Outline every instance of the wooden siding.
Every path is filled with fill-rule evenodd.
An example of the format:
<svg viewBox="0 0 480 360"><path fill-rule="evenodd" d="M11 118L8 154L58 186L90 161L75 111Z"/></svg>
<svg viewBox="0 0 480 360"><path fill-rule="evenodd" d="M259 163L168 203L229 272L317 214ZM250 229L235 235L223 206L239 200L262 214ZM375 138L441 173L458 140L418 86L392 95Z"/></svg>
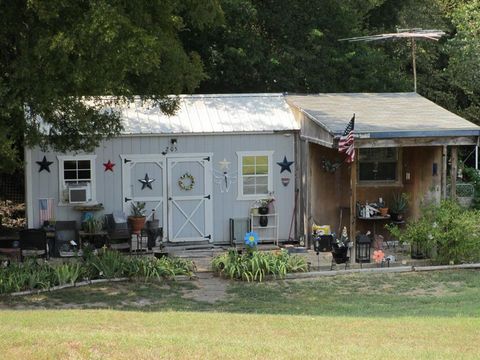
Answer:
<svg viewBox="0 0 480 360"><path fill-rule="evenodd" d="M237 175L237 151L274 151L273 158L273 184L276 210L279 214L279 236L280 240L288 239L291 220L294 206L295 188L295 166L291 167L292 173L286 172L280 173L280 168L276 163L282 161L285 155L291 162L295 157L294 144L295 132L262 135L244 135L174 136L169 137L161 136L125 136L102 142L95 152L97 156L95 164L96 170L97 201L105 206L103 214L122 209L122 167L120 155L125 154L160 154L170 143L171 138L177 138L178 154L187 153L213 153L213 166L214 170L220 170L218 162L225 158L230 162L230 173ZM25 166L31 166L31 194L28 198L31 202L29 226L38 227L39 215L38 198L52 197L59 202L58 167L57 153L44 153L37 148L32 150L31 162ZM246 200L237 200L237 183L233 183L228 193L221 193L218 185L214 183L213 204L214 228L214 243L225 243L229 241L228 218L248 217L252 201ZM55 210L55 216L57 220L80 220L80 214L70 206L57 206ZM41 160L44 155L53 163L50 167L50 173L45 171L38 173L38 167L35 161ZM103 164L110 160L115 163L114 172L105 172ZM281 181L282 176L290 178L290 183L285 188Z"/></svg>

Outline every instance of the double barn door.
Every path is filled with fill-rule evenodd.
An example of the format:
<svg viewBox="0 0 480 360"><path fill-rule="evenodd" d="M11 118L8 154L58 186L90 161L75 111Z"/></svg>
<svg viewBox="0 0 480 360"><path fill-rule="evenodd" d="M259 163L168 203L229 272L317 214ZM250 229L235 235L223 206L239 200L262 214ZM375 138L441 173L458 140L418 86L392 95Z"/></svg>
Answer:
<svg viewBox="0 0 480 360"><path fill-rule="evenodd" d="M131 214L131 202L145 202L149 221L154 217L160 220L164 230L164 241L183 242L212 240L213 223L212 192L212 163L210 154L187 154L180 156L166 156L154 154L136 154L134 155L121 155L122 160L123 210L126 214Z"/></svg>

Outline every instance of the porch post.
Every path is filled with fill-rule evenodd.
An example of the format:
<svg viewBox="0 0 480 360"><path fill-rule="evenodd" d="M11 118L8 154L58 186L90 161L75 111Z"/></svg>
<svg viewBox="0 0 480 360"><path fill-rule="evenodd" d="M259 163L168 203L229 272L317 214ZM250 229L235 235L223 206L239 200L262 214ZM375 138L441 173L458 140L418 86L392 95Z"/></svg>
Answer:
<svg viewBox="0 0 480 360"><path fill-rule="evenodd" d="M457 149L459 149L455 146L452 146L451 151L451 171L450 175L451 183L450 196L452 200L456 199L456 188L457 170L458 154Z"/></svg>
<svg viewBox="0 0 480 360"><path fill-rule="evenodd" d="M442 149L442 158L441 187L441 195L442 199L446 199L447 197L447 189L446 191L447 185L447 147L445 144Z"/></svg>
<svg viewBox="0 0 480 360"><path fill-rule="evenodd" d="M350 195L351 193L350 200L350 238L355 246L356 223L356 187L357 171L356 160L350 164ZM355 259L355 247L353 245L352 254L352 259ZM355 159L358 159L358 149L355 149L356 154L355 155Z"/></svg>

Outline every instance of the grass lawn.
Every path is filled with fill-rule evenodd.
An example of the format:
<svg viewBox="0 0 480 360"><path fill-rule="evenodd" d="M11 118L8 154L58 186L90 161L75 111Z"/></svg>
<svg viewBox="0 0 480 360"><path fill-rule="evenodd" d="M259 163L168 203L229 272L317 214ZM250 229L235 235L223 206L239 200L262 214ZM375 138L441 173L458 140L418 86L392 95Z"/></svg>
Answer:
<svg viewBox="0 0 480 360"><path fill-rule="evenodd" d="M145 359L169 358L192 359L267 359L321 358L326 359L478 359L480 332L480 271L446 271L442 272L395 274L361 274L322 278L318 280L279 282L257 284L231 283L227 289L227 296L214 303L200 301L185 295L195 290L195 283L146 284L138 283L121 283L80 288L20 298L0 298L0 359L84 359Z"/></svg>

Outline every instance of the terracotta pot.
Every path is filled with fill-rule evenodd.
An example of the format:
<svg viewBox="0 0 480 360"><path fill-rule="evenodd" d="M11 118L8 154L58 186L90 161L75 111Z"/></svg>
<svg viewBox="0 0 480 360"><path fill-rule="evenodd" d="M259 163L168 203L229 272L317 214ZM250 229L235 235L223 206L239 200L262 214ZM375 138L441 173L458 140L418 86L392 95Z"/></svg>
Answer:
<svg viewBox="0 0 480 360"><path fill-rule="evenodd" d="M130 216L128 219L130 224L131 230L133 234L140 234L145 224L146 217L136 217Z"/></svg>
<svg viewBox="0 0 480 360"><path fill-rule="evenodd" d="M379 208L381 216L386 217L388 216L388 210L390 209L386 208Z"/></svg>

